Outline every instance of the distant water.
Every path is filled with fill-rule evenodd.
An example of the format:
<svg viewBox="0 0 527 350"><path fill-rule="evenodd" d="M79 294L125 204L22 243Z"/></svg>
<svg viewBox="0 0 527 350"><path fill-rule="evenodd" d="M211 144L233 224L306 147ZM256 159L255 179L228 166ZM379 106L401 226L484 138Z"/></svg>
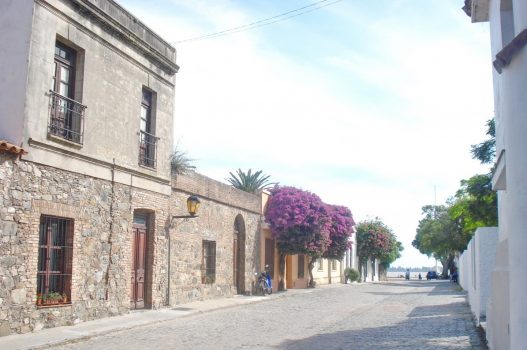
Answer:
<svg viewBox="0 0 527 350"><path fill-rule="evenodd" d="M389 272L391 271L387 272L387 277L390 278L404 278L405 276L405 272ZM412 271L410 271L410 279L418 279L419 272L420 273L421 273L422 278L425 279L426 277L426 272Z"/></svg>

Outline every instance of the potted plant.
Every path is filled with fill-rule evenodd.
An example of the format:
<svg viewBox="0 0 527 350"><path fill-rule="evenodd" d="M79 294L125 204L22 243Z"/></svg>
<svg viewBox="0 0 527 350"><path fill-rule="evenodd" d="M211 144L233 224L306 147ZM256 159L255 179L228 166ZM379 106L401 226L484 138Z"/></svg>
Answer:
<svg viewBox="0 0 527 350"><path fill-rule="evenodd" d="M45 304L49 305L58 304L60 299L62 298L62 295L60 293L52 291L53 292L48 292L43 299L45 302Z"/></svg>
<svg viewBox="0 0 527 350"><path fill-rule="evenodd" d="M37 297L36 302L38 306L42 305L43 298L41 293L37 293Z"/></svg>

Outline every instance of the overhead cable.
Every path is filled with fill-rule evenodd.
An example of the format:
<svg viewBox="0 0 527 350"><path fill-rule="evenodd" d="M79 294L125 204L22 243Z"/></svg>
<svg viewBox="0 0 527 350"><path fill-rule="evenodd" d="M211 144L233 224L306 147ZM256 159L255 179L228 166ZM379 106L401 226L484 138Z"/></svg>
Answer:
<svg viewBox="0 0 527 350"><path fill-rule="evenodd" d="M173 42L173 44L177 44L194 41L209 39L222 36L236 33L253 29L289 19L295 17L318 10L325 7L335 4L344 0L321 0L314 3L270 17L247 24L209 34L187 39Z"/></svg>

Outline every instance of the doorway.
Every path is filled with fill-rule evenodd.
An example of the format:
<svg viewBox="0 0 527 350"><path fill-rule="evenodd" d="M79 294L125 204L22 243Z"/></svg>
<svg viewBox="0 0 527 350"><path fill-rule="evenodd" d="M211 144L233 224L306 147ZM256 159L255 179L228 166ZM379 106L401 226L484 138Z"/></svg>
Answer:
<svg viewBox="0 0 527 350"><path fill-rule="evenodd" d="M147 252L148 235L147 226L147 214L134 214L134 218L132 230L132 257L131 280L131 290L130 309L141 309L145 308L146 276Z"/></svg>
<svg viewBox="0 0 527 350"><path fill-rule="evenodd" d="M245 226L243 218L241 215L237 215L234 222L233 239L233 284L236 288L236 294L245 294Z"/></svg>

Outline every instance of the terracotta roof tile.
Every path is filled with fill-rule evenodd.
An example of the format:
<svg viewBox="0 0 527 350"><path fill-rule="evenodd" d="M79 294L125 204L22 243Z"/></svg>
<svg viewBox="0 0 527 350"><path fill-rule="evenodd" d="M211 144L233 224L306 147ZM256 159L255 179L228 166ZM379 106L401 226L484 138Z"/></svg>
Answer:
<svg viewBox="0 0 527 350"><path fill-rule="evenodd" d="M0 140L0 153L5 153L3 152L9 153L20 156L28 153L24 149L8 142L4 140Z"/></svg>

